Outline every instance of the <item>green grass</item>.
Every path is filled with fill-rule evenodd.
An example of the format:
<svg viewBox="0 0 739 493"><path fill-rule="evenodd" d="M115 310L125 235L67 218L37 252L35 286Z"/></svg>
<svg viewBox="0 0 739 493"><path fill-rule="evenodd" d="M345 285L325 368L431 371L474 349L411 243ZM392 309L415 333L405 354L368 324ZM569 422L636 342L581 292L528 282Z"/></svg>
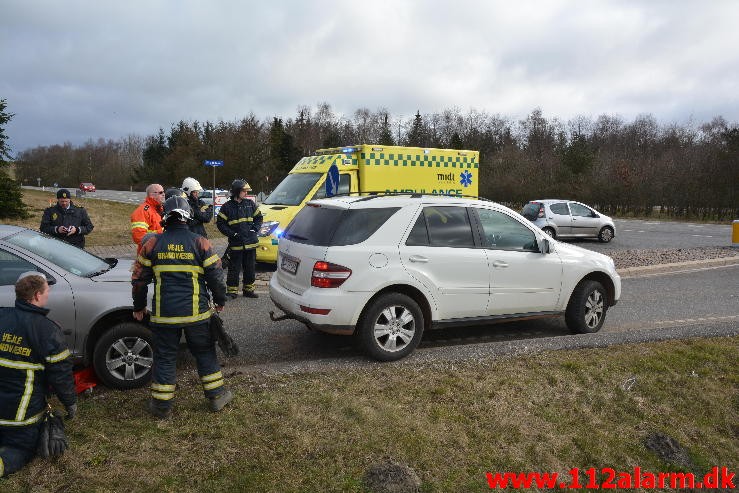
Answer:
<svg viewBox="0 0 739 493"><path fill-rule="evenodd" d="M412 363L379 364L363 368L341 368L315 373L267 373L245 368L225 368L228 384L238 397L218 415L208 414L194 371L188 364L180 368L174 419L158 423L143 411L149 393L144 389L126 392L99 390L81 399L79 416L67 426L71 447L63 459L50 463L36 458L28 467L0 483L1 491L175 491L342 492L366 491L362 479L369 466L388 458L413 468L421 479L423 492L488 491L485 471L567 471L571 468L606 467L628 471L637 465L652 472L675 470L644 447L644 437L653 432L666 433L686 447L700 472L716 465L736 470L739 460L739 376L738 371L739 337L616 346L611 348L553 352L475 362L422 364Z"/></svg>
<svg viewBox="0 0 739 493"><path fill-rule="evenodd" d="M86 237L86 246L102 246L123 245L132 243L130 232L130 215L138 205L91 198L89 196L71 199L74 204L85 207L94 226L93 232ZM55 192L23 189L23 202L29 206L30 218L21 220L15 219L5 219L2 223L22 226L37 230L39 229L44 210L48 207L56 204ZM212 220L206 227L209 237L216 238L221 236Z"/></svg>

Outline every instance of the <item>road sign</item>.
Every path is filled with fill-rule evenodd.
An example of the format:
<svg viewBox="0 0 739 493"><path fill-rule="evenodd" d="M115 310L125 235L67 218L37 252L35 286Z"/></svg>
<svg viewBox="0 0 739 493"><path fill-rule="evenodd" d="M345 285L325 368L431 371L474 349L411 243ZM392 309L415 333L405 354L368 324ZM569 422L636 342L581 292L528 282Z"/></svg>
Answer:
<svg viewBox="0 0 739 493"><path fill-rule="evenodd" d="M328 170L325 183L325 191L326 197L332 197L338 193L339 181L339 173L338 168L334 163Z"/></svg>
<svg viewBox="0 0 739 493"><path fill-rule="evenodd" d="M224 166L224 161L220 160L204 160L204 165L206 166L215 167Z"/></svg>

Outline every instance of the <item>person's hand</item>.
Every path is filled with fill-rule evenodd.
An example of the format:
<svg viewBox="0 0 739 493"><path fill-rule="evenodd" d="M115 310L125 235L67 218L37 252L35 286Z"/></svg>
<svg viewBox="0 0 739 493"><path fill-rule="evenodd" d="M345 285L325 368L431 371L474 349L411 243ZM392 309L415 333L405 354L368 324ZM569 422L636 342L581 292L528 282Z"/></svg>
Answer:
<svg viewBox="0 0 739 493"><path fill-rule="evenodd" d="M66 417L67 421L72 419L76 416L77 412L77 404L75 403L66 407L67 416Z"/></svg>
<svg viewBox="0 0 739 493"><path fill-rule="evenodd" d="M67 230L67 235L72 235L76 233L77 232L77 228L74 226L70 226Z"/></svg>
<svg viewBox="0 0 739 493"><path fill-rule="evenodd" d="M60 234L67 234L68 229L67 228L66 226L58 226L57 228L57 232Z"/></svg>
<svg viewBox="0 0 739 493"><path fill-rule="evenodd" d="M133 312L133 316L135 320L140 321L138 322L142 321L147 312L147 308L146 307L141 310Z"/></svg>
<svg viewBox="0 0 739 493"><path fill-rule="evenodd" d="M217 305L217 303L214 307L215 311L219 313L224 309L224 306L222 305Z"/></svg>

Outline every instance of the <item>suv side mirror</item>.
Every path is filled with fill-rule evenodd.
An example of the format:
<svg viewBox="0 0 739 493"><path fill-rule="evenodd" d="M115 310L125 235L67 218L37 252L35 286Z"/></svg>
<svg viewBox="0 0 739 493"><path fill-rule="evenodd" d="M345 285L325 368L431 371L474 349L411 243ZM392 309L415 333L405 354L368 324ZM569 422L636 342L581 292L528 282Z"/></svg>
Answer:
<svg viewBox="0 0 739 493"><path fill-rule="evenodd" d="M539 238L538 243L539 251L544 254L548 254L553 252L554 251L554 247L553 243L550 242L548 238Z"/></svg>

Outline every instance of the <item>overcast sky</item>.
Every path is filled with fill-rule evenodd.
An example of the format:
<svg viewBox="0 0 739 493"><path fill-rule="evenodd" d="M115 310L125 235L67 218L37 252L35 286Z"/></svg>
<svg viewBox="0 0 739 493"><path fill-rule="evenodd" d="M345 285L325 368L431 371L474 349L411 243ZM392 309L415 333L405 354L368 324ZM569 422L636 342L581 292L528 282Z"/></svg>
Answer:
<svg viewBox="0 0 739 493"><path fill-rule="evenodd" d="M178 121L234 121L253 112L259 119L294 118L298 106L328 102L336 113L350 118L357 108L387 109L394 118L437 112L447 108L474 109L520 120L538 106L546 117L617 115L627 120L649 112L661 122L702 123L720 115L731 123L739 121L739 0L612 0L501 0L274 0L270 1L98 0L0 0L0 95L15 116L6 129L13 154L31 147L69 142L76 146L97 137L119 139L129 134L150 135Z"/></svg>

